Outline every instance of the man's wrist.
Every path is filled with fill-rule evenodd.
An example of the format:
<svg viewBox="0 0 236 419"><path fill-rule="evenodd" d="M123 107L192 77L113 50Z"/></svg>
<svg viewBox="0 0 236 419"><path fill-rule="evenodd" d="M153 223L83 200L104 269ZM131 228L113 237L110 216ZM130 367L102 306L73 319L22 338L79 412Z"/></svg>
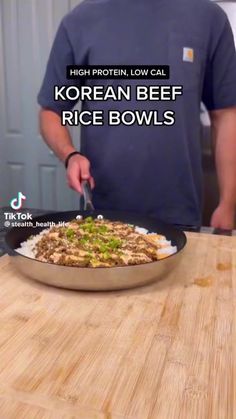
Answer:
<svg viewBox="0 0 236 419"><path fill-rule="evenodd" d="M74 146L73 146L68 145L64 147L62 151L61 149L60 157L59 155L61 161L62 161L64 164L66 159L70 153L77 151Z"/></svg>
<svg viewBox="0 0 236 419"><path fill-rule="evenodd" d="M67 169L71 158L74 156L78 155L82 156L83 155L79 152L75 150L68 154L64 162L65 168Z"/></svg>
<svg viewBox="0 0 236 419"><path fill-rule="evenodd" d="M236 210L236 201L231 199L227 199L223 198L225 199L221 199L219 203L220 206L223 207L233 210Z"/></svg>

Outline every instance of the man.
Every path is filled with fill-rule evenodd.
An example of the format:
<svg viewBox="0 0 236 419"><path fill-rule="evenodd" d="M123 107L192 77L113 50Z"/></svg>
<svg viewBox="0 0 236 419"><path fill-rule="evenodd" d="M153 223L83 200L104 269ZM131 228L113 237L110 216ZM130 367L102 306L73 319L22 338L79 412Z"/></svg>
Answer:
<svg viewBox="0 0 236 419"><path fill-rule="evenodd" d="M207 0L86 0L63 19L56 36L49 60L45 77L38 99L42 109L40 115L41 132L46 142L62 161L68 163L67 176L70 187L81 193L81 181L88 179L92 186L96 185L93 194L96 208L134 211L157 217L172 224L199 227L201 223L202 199L202 184L200 134L200 105L201 99L210 112L215 149L216 164L220 191L219 205L212 216L211 225L216 228L233 229L236 198L236 57L232 31L225 13L215 4ZM151 110L157 108L160 113L168 108L175 112L175 126L107 126L94 126L82 127L81 140L81 154L70 154L75 152L68 129L61 125L60 111L72 109L75 103L70 101L54 102L54 85L64 86L72 83L66 79L66 65L143 65L170 64L170 80L164 82L160 80L105 80L88 81L89 85L131 85L134 93L137 84L158 85L162 84L183 85L183 95L174 102L138 102L133 98L132 102L83 102L83 108L87 110L104 110L117 109L121 111L129 109Z"/></svg>

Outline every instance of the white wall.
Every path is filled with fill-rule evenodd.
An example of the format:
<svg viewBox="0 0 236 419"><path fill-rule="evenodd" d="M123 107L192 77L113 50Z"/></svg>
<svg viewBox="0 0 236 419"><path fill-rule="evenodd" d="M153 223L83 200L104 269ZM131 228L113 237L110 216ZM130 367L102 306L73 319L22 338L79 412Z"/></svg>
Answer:
<svg viewBox="0 0 236 419"><path fill-rule="evenodd" d="M235 46L236 44L236 2L225 2L223 3L218 3L224 10L227 14L233 29L235 40Z"/></svg>

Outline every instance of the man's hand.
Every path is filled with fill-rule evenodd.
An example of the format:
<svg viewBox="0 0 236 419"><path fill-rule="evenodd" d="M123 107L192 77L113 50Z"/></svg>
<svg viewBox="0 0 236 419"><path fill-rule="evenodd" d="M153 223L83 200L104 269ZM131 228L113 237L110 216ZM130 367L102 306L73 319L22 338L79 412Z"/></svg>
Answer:
<svg viewBox="0 0 236 419"><path fill-rule="evenodd" d="M78 155L76 155L70 158L67 170L67 181L69 186L73 189L81 194L83 193L82 191L82 187L81 182L86 180L89 181L90 185L92 189L95 187L95 183L93 178L90 173L90 163L88 159L86 157Z"/></svg>
<svg viewBox="0 0 236 419"><path fill-rule="evenodd" d="M216 229L230 230L234 229L235 217L235 211L234 206L230 206L225 204L219 204L219 205L214 212L211 218L211 227L215 228Z"/></svg>
<svg viewBox="0 0 236 419"><path fill-rule="evenodd" d="M236 205L236 107L233 107L220 110L212 111L210 115L212 124L213 142L215 153L216 168L219 184L220 199L218 208L215 211L212 216L211 222L211 226L215 228L226 229L234 229L234 220Z"/></svg>

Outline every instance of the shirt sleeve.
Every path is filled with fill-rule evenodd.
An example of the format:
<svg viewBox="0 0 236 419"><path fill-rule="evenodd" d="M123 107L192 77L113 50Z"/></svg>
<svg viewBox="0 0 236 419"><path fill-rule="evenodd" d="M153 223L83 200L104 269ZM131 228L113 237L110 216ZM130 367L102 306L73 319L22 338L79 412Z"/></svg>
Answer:
<svg viewBox="0 0 236 419"><path fill-rule="evenodd" d="M206 68L203 89L202 101L209 111L221 109L236 106L236 54L233 33L229 21L225 14L223 14L224 20L223 28L220 32L220 37L219 35L219 26L215 24L215 30L218 34L215 38L217 41L211 51Z"/></svg>
<svg viewBox="0 0 236 419"><path fill-rule="evenodd" d="M74 85L78 86L81 83L73 80L68 80L66 74L67 66L75 64L73 49L65 27L62 21L57 32L50 54L43 82L38 95L38 103L43 108L51 110L59 114L64 110L71 110L76 105L77 101L61 101L63 100L55 101L54 98L54 88L56 85L60 87Z"/></svg>

